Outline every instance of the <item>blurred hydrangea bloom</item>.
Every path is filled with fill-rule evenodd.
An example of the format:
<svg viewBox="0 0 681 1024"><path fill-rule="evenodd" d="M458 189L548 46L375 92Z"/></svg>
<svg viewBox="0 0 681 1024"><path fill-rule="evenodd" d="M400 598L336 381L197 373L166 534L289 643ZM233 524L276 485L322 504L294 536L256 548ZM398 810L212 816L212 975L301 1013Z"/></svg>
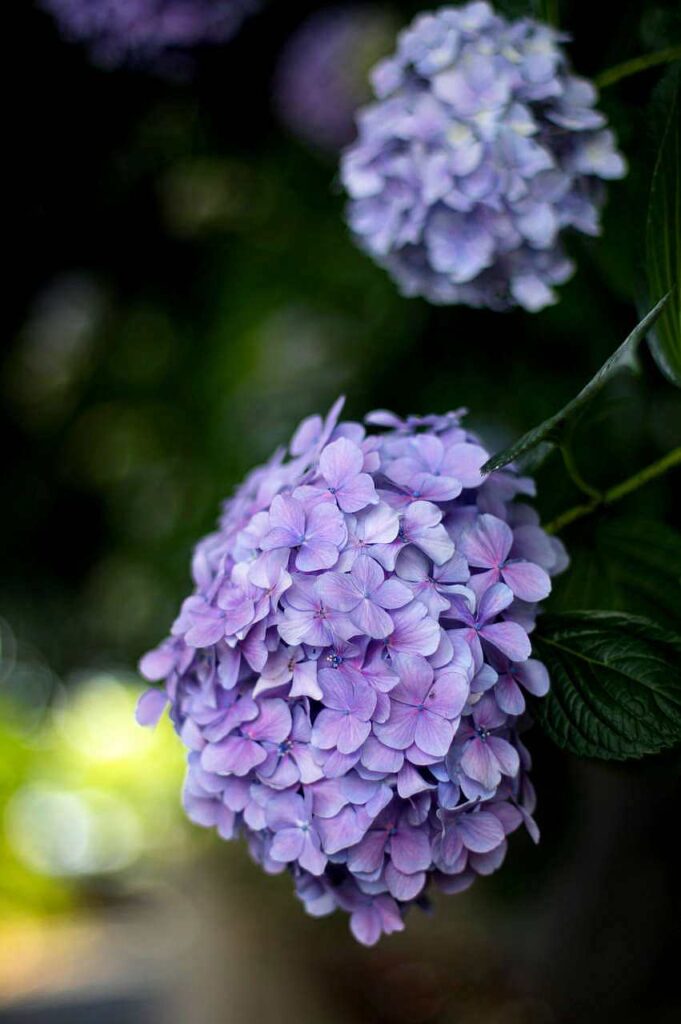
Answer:
<svg viewBox="0 0 681 1024"><path fill-rule="evenodd" d="M184 603L168 640L141 660L141 672L151 681L165 680L165 688L148 690L137 709L139 722L152 725L168 703L175 728L189 750L184 802L189 818L229 839L241 833L266 872L291 871L297 893L313 916L344 908L358 941L372 945L382 933L403 929L403 912L432 883L454 893L503 863L509 833L524 823L536 839L529 756L518 736L527 692L543 696L550 685L544 665L532 658L529 638L537 603L550 593L550 577L567 563L563 548L540 528L535 511L519 498L533 494L533 482L509 469L482 476L488 453L461 424L461 413L403 420L383 411L366 418L379 431L369 434L359 423L339 422L340 401L326 418L305 419L288 446L250 476L225 505L218 530L199 542L193 561L194 593Z"/></svg>
<svg viewBox="0 0 681 1024"><path fill-rule="evenodd" d="M245 16L256 8L258 0L40 0L41 6L55 17L64 35L74 41L87 43L95 62L108 67L127 63L138 64L155 63L167 53L187 51L198 45L225 42L236 32Z"/></svg>
<svg viewBox="0 0 681 1024"><path fill-rule="evenodd" d="M372 80L378 101L359 113L359 138L343 156L342 179L351 199L348 212L350 225L361 246L393 275L405 296L420 295L435 303L458 303L501 310L517 304L534 312L557 300L552 286L563 283L575 269L560 245L560 233L568 227L592 236L599 233L599 213L603 200L603 179L621 178L627 170L603 115L595 107L597 95L593 85L571 73L562 44L569 38L548 26L526 18L509 21L482 1L420 15L399 37L396 54L375 67Z"/></svg>
<svg viewBox="0 0 681 1024"><path fill-rule="evenodd" d="M298 137L315 147L333 152L350 142L355 134L354 116L358 106L370 98L367 77L373 63L390 51L396 28L393 17L380 7L349 5L320 10L309 16L287 42L280 57L274 81L274 99L282 122Z"/></svg>

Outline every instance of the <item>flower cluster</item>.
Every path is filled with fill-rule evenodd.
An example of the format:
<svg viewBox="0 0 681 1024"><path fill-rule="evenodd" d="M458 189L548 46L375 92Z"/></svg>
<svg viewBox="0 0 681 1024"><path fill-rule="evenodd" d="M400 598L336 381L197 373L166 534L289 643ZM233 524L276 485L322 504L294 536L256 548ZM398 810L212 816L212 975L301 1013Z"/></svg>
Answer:
<svg viewBox="0 0 681 1024"><path fill-rule="evenodd" d="M67 39L88 44L94 60L107 67L128 63L137 64L155 63L166 51L186 51L201 44L225 42L238 30L244 17L255 9L258 0L40 0L41 6L55 17Z"/></svg>
<svg viewBox="0 0 681 1024"><path fill-rule="evenodd" d="M599 213L603 198L603 180L623 177L626 169L602 114L595 109L596 91L589 82L571 73L562 44L568 38L550 27L527 18L509 22L483 1L420 15L398 38L397 53L374 68L373 85L378 100L358 115L359 137L342 159L342 179L350 198L348 221L360 245L393 275L405 296L420 295L435 303L458 303L501 310L517 304L534 312L555 301L554 285L564 282L575 269L560 245L560 234L568 227L592 236L599 233Z"/></svg>
<svg viewBox="0 0 681 1024"><path fill-rule="evenodd" d="M374 63L390 50L395 31L393 20L386 10L371 6L344 5L316 11L308 17L286 43L279 60L274 83L274 99L280 118L293 134L318 149L336 152L353 139L355 133L354 118L357 108L370 98L367 76Z"/></svg>
<svg viewBox="0 0 681 1024"><path fill-rule="evenodd" d="M290 868L297 892L311 915L323 915L339 907L349 912L353 934L366 945L403 926L403 911L432 881L448 892L458 891L502 864L508 834L523 822L536 838L528 754L518 738L518 722L525 709L524 691L543 696L549 685L545 667L529 655L536 604L550 592L550 576L566 564L564 549L541 529L533 508L514 498L533 494L533 482L510 470L481 474L488 453L461 424L461 413L403 420L383 411L366 417L379 431L370 434L359 423L339 422L340 401L324 420L315 416L302 422L289 447L252 473L225 506L218 530L200 542L193 557L194 594L185 601L168 640L141 660L141 672L151 681L165 680L165 689L145 692L137 709L140 722L151 725L169 701L173 724L189 751L184 803L189 818L226 838L245 834L253 855L269 873Z"/></svg>

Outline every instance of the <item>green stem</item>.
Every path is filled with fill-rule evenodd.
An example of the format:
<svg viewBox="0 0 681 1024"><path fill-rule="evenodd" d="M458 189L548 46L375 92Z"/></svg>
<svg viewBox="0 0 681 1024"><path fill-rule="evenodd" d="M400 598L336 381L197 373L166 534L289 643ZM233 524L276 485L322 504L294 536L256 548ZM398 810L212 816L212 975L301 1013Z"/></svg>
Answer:
<svg viewBox="0 0 681 1024"><path fill-rule="evenodd" d="M601 88L608 87L624 78L657 65L671 62L677 60L681 60L681 45L676 45L662 50L637 57L617 65L603 72L595 78L596 85Z"/></svg>
<svg viewBox="0 0 681 1024"><path fill-rule="evenodd" d="M577 488L592 499L600 499L601 495L600 491L590 485L582 476L577 466L572 452L568 444L559 446L566 471Z"/></svg>
<svg viewBox="0 0 681 1024"><path fill-rule="evenodd" d="M595 494L591 501L572 508L559 515L545 526L546 531L551 534L557 533L566 526L581 518L590 515L599 507L615 503L659 476L677 466L681 465L681 447L678 447L663 457L617 485L600 494Z"/></svg>

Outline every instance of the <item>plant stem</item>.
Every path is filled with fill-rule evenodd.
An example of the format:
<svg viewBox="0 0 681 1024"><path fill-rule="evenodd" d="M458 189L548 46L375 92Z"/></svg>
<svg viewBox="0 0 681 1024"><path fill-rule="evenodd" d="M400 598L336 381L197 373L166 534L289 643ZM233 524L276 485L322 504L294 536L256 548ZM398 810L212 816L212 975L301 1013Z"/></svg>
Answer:
<svg viewBox="0 0 681 1024"><path fill-rule="evenodd" d="M582 476L576 464L571 448L566 444L559 446L566 471L577 488L592 499L600 499L601 495L600 491L590 485Z"/></svg>
<svg viewBox="0 0 681 1024"><path fill-rule="evenodd" d="M595 493L591 501L574 507L559 515L545 526L545 530L551 534L555 534L566 526L579 519L589 515L601 506L615 503L652 480L677 466L681 465L681 447L678 447L657 461L646 467L627 479L607 490L601 494Z"/></svg>
<svg viewBox="0 0 681 1024"><path fill-rule="evenodd" d="M681 60L681 45L677 45L632 59L617 65L603 72L595 78L596 85L601 88L607 87L624 78L657 65L671 62L677 60Z"/></svg>

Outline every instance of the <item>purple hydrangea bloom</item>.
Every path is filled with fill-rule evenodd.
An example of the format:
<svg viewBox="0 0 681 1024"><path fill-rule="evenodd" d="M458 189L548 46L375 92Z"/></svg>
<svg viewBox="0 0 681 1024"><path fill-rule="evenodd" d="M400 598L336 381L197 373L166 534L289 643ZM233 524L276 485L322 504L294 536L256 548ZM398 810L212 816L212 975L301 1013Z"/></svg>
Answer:
<svg viewBox="0 0 681 1024"><path fill-rule="evenodd" d="M166 684L141 696L138 712L140 724L153 725L166 707L189 755L183 802L190 819L227 839L242 834L266 872L291 871L298 896L312 915L347 910L353 935L366 944L403 927L404 911L432 885L455 893L502 864L509 833L522 824L537 838L528 756L518 737L526 692L540 698L549 688L546 668L531 656L529 636L539 600L549 592L549 577L567 564L561 544L544 533L533 510L523 500L534 484L510 468L485 476L480 469L489 454L461 423L462 413L403 420L383 411L366 418L375 430L339 420L341 402L325 418L311 417L299 427L289 448L252 473L225 505L217 531L200 541L193 558L194 593L185 601L166 641L143 658L139 667L148 680Z"/></svg>
<svg viewBox="0 0 681 1024"><path fill-rule="evenodd" d="M308 17L287 41L280 56L273 84L274 102L282 122L294 135L318 149L334 153L352 140L355 134L354 118L357 108L371 97L366 76L376 61L389 53L396 27L390 14L384 9L368 5L349 4L316 11Z"/></svg>
<svg viewBox="0 0 681 1024"><path fill-rule="evenodd" d="M40 0L41 6L54 16L66 38L87 44L95 62L107 68L123 64L143 65L156 64L170 54L185 54L195 46L225 42L238 30L244 17L258 7L258 0Z"/></svg>
<svg viewBox="0 0 681 1024"><path fill-rule="evenodd" d="M350 198L347 218L358 243L395 278L403 294L445 304L458 303L501 310L517 305L534 312L557 300L552 287L568 279L574 268L561 246L561 233L568 228L597 236L605 180L621 178L627 170L603 115L595 107L597 92L589 82L572 74L564 49L568 36L529 18L509 21L484 2L474 2L421 15L399 36L396 54L375 66L372 79L377 101L359 112L359 136L342 157L342 179Z"/></svg>

